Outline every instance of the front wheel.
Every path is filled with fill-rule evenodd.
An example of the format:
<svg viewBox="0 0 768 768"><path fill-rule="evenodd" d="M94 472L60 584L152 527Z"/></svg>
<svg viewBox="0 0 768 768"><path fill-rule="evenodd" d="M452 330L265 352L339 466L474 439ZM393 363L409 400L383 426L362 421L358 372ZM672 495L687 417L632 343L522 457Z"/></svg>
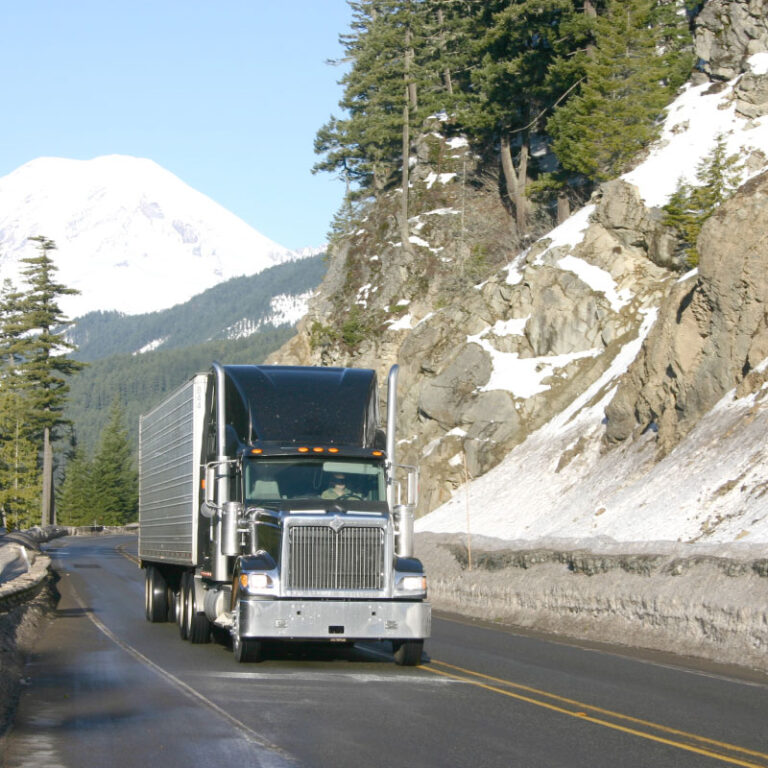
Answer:
<svg viewBox="0 0 768 768"><path fill-rule="evenodd" d="M262 656L262 642L253 638L244 638L240 636L239 622L240 606L239 598L235 603L233 610L234 614L234 625L232 629L232 647L235 660L239 663L257 662L261 660Z"/></svg>
<svg viewBox="0 0 768 768"><path fill-rule="evenodd" d="M393 641L394 658L397 665L404 666L415 666L420 665L423 651L423 640L404 640L402 641Z"/></svg>

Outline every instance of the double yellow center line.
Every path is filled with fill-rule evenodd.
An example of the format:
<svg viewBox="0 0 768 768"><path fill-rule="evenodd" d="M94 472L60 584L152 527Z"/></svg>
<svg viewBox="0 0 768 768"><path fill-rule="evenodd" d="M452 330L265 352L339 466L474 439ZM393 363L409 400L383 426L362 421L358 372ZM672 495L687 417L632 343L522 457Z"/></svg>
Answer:
<svg viewBox="0 0 768 768"><path fill-rule="evenodd" d="M751 768L768 768L768 754L701 736L574 700L521 684L484 674L437 660L432 658L422 669L447 678L464 682L486 690L587 722L718 760L729 764Z"/></svg>

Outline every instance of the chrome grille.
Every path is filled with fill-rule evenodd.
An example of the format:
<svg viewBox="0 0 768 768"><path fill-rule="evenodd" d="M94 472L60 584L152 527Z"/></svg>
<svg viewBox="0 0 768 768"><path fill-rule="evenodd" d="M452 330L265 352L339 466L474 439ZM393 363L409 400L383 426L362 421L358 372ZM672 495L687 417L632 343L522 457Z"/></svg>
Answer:
<svg viewBox="0 0 768 768"><path fill-rule="evenodd" d="M384 534L382 528L369 526L343 526L337 532L329 525L303 525L290 527L289 540L288 588L294 590L382 590L384 586Z"/></svg>

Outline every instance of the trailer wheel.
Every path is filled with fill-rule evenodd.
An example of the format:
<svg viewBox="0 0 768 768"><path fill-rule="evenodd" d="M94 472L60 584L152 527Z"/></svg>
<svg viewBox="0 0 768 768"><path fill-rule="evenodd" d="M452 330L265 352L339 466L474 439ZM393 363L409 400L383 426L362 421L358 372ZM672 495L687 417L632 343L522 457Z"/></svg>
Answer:
<svg viewBox="0 0 768 768"><path fill-rule="evenodd" d="M394 658L397 665L404 666L416 666L420 664L423 651L423 640L404 640L402 641L393 641Z"/></svg>
<svg viewBox="0 0 768 768"><path fill-rule="evenodd" d="M167 620L172 623L177 621L177 611L178 599L177 594L169 585L166 592L166 596L168 608L167 615Z"/></svg>
<svg viewBox="0 0 768 768"><path fill-rule="evenodd" d="M167 588L166 582L161 572L155 566L148 566L145 570L145 611L147 620L151 622L166 622L168 613Z"/></svg>
<svg viewBox="0 0 768 768"><path fill-rule="evenodd" d="M190 574L186 574L187 578L185 588L185 601L184 599L185 611L186 637L192 644L202 644L210 641L210 623L205 613L199 612L195 597L195 592L194 577Z"/></svg>

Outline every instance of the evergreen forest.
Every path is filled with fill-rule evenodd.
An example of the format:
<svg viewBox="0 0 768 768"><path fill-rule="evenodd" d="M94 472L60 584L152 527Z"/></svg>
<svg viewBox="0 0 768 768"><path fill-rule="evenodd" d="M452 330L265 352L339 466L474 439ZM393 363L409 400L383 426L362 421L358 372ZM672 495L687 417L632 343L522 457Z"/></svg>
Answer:
<svg viewBox="0 0 768 768"><path fill-rule="evenodd" d="M24 285L18 289L7 280L0 296L0 527L24 529L47 521L70 525L118 525L135 520L137 512L137 453L139 417L197 372L207 370L214 360L224 363L261 362L294 334L293 325L278 318L272 306L274 297L300 295L316 289L327 268L323 255L277 265L256 275L231 279L210 289L181 305L147 315L127 316L112 312L91 313L71 324L58 307L57 299L73 291L55 281L54 242L41 238L37 243L38 256L25 258ZM157 350L135 353L154 339L164 340Z"/></svg>
<svg viewBox="0 0 768 768"><path fill-rule="evenodd" d="M353 18L350 28L340 39L344 48L343 98L336 113L316 132L315 149L320 158L312 170L337 174L346 183L347 197L333 229L343 234L345 221L360 200L375 199L397 187L404 191L400 225L407 243L409 173L414 137L423 130L427 117L439 115L448 129L467 138L477 153L498 170L501 194L522 238L527 234L533 206L544 206L565 216L572 206L583 203L597 183L620 174L657 135L664 108L690 74L693 64L691 25L701 3L672 0L350 0Z"/></svg>

